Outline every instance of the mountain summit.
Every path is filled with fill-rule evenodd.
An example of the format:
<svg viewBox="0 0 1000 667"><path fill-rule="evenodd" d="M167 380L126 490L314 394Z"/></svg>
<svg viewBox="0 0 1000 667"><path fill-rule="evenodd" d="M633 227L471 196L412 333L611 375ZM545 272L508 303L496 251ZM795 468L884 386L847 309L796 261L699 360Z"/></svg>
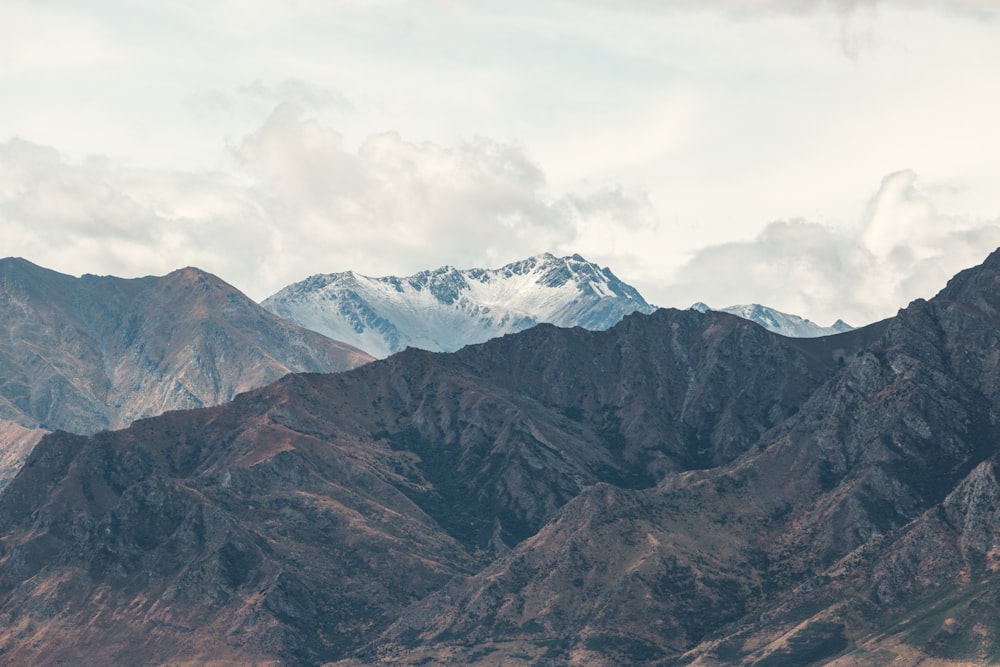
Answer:
<svg viewBox="0 0 1000 667"><path fill-rule="evenodd" d="M277 318L221 279L195 268L179 269L165 276L130 279L90 275L78 278L43 268L21 258L0 259L0 418L26 426L86 433L126 426L136 419L174 409L198 407L228 401L238 393L267 384L290 372L346 370L371 360L359 350Z"/></svg>
<svg viewBox="0 0 1000 667"><path fill-rule="evenodd" d="M449 266L404 277L373 278L349 272L316 275L287 287L262 302L264 308L299 325L356 346L377 357L385 357L409 346L434 351L449 351L544 323L595 330L607 329L632 312L650 313L653 309L634 288L618 279L608 268L602 268L578 255L559 257L546 253L494 269L459 269Z"/></svg>
<svg viewBox="0 0 1000 667"><path fill-rule="evenodd" d="M832 326L824 327L797 315L785 313L769 307L758 304L751 304L735 305L722 308L712 308L702 302L697 302L689 308L704 313L712 310L729 313L754 322L775 333L791 337L808 338L826 336L853 330L852 326L839 319Z"/></svg>

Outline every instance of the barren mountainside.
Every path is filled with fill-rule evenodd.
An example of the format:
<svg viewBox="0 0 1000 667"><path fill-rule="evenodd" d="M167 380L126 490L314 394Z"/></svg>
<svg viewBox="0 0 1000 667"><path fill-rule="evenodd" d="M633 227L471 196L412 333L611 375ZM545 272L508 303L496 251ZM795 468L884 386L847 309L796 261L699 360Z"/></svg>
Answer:
<svg viewBox="0 0 1000 667"><path fill-rule="evenodd" d="M4 487L15 475L32 449L43 436L49 432L44 429L28 428L10 420L0 420L0 490Z"/></svg>
<svg viewBox="0 0 1000 667"><path fill-rule="evenodd" d="M996 576L1000 529L1000 252L957 276L934 299L915 301L892 319L834 336L788 339L728 313L666 310L632 314L606 332L541 326L444 355L412 349L344 373L291 375L220 406L140 420L125 430L82 437L58 432L42 439L0 501L0 663L178 664L183 663L545 665L838 665L995 664L1000 662L1000 589Z"/></svg>
<svg viewBox="0 0 1000 667"><path fill-rule="evenodd" d="M27 426L87 433L126 426L135 419L169 410L215 404L229 400L240 392L267 384L290 372L345 370L371 359L356 349L280 320L215 276L189 267L162 277L127 279L88 275L78 278L41 268L19 257L0 260L0 417Z"/></svg>

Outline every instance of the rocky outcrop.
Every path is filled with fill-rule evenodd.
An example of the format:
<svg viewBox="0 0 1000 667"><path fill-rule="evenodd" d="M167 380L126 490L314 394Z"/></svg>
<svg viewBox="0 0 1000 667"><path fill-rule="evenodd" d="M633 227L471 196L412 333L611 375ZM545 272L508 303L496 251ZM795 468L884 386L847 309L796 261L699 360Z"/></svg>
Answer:
<svg viewBox="0 0 1000 667"><path fill-rule="evenodd" d="M37 443L48 431L41 429L29 429L13 421L0 420L0 491L14 477L28 455Z"/></svg>

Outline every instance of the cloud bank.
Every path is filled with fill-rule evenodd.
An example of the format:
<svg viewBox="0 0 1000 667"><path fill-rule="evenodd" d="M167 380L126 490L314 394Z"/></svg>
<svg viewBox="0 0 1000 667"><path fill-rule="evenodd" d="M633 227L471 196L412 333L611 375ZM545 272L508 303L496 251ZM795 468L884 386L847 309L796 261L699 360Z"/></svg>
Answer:
<svg viewBox="0 0 1000 667"><path fill-rule="evenodd" d="M755 302L812 318L821 324L830 324L836 317L858 326L889 316L913 299L931 297L958 271L981 262L990 251L1000 246L1000 220L974 220L940 213L918 185L917 175L908 170L887 175L869 204L863 220L853 233L802 220L770 223L753 241L715 245L699 250L679 272L665 294L667 300L677 305L702 300L716 307Z"/></svg>
<svg viewBox="0 0 1000 667"><path fill-rule="evenodd" d="M309 274L353 269L370 275L405 274L446 264L491 267L538 252L582 253L635 283L652 302L681 307L701 300L715 306L759 302L827 324L839 317L858 326L887 316L914 298L933 296L955 272L979 262L1000 243L1000 219L973 220L940 212L911 170L886 175L856 227L846 231L806 220L773 221L751 241L712 245L695 252L672 278L656 249L668 236L647 196L612 184L551 196L543 170L517 145L481 138L447 147L407 141L396 133L373 134L352 150L338 133L308 116L298 104L280 104L261 126L227 147L227 172L199 173L129 169L97 156L72 164L55 150L16 138L0 145L0 221L5 232L5 253L76 274L102 271L125 277L166 272L190 264L216 273L258 300Z"/></svg>
<svg viewBox="0 0 1000 667"><path fill-rule="evenodd" d="M554 3L352 2L219 2L132 3L128 12L108 11L125 0L88 7L16 0L2 11L0 126L16 138L0 144L0 255L19 255L63 272L164 273L189 263L213 271L258 299L311 273L351 269L372 275L401 274L439 265L494 266L543 251L580 254L608 266L659 304L762 302L827 323L839 316L857 324L890 314L912 297L932 295L954 271L978 262L996 245L1000 99L995 84L997 0L562 0Z"/></svg>
<svg viewBox="0 0 1000 667"><path fill-rule="evenodd" d="M356 148L348 148L341 135L312 118L297 104L281 103L258 129L228 146L225 172L205 173L128 169L98 157L72 164L54 149L15 138L0 146L0 220L6 233L5 254L21 255L37 263L73 273L105 271L124 276L165 273L180 266L195 265L216 273L258 300L311 273L354 270L376 275L407 273L440 265L493 266L522 257L526 252L572 252L581 246L583 234L596 225L631 229L649 224L652 208L645 196L611 185L550 196L543 172L518 145L481 138L449 146L409 142L394 132L370 136Z"/></svg>

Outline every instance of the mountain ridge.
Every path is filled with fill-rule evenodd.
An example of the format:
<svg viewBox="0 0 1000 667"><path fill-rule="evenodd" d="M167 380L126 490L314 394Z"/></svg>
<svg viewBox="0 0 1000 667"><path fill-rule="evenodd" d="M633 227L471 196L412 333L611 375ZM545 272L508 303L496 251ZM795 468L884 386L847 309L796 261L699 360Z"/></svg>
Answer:
<svg viewBox="0 0 1000 667"><path fill-rule="evenodd" d="M546 325L447 355L412 349L345 373L292 375L223 406L139 420L130 429L86 438L60 433L43 440L0 501L0 581L23 582L0 594L0 611L34 608L39 598L62 609L61 621L50 623L35 640L39 646L66 646L59 636L103 646L100 655L111 662L142 660L165 650L162 643L119 615L116 628L134 638L125 644L101 641L105 629L83 621L130 605L165 629L185 618L188 659L215 658L232 650L243 660L279 655L304 665L342 656L375 636L371 618L397 617L413 597L425 598L433 589L457 575L468 576L542 528L562 505L602 478L638 488L702 459L727 461L800 401L799 382L817 385L837 366L833 355L795 350L816 343L781 339L748 322L723 315L664 310L649 316L630 316L617 331L595 332ZM619 392L609 384L592 400L580 392L546 395L548 361L555 352L594 359L573 379L597 389L609 373L630 378L647 365L646 345L668 350L684 339L696 355L667 358L648 377L671 396L669 412L684 415L695 438L692 452L681 439L657 448L655 429L640 428L659 403L634 400L641 386L628 379L613 407L602 402ZM752 396L737 387L726 398L745 419L717 419L710 391L687 392L687 379L707 375L697 369L736 369L762 353L782 360L783 373L743 380L757 386ZM94 573L117 593L96 607L71 584L50 598L49 575L59 572L79 582L73 572ZM224 618L257 618L254 635L277 637L270 653L224 624ZM17 526L39 520L53 527L44 538L18 535ZM382 587L387 567L404 577L391 594ZM214 516L213 540L197 537L206 512ZM352 617L334 614L320 624L318 609L353 608ZM435 557L414 541L454 546ZM225 578L242 559L248 559L246 576ZM157 610L149 605L165 596L181 606ZM8 642L8 655L45 659L54 653L17 653ZM739 340L745 347L735 367L729 354ZM148 583L135 590L123 584L137 576ZM403 553L422 553L421 561L400 561ZM241 518L251 504L254 530ZM348 580L338 562L354 563ZM524 363L511 358L510 349L526 355ZM190 587L193 580L202 581L203 596ZM136 598L147 584L157 594ZM716 454L697 451L701 447L720 446ZM717 324L704 339L706 320ZM145 571L164 573L150 581Z"/></svg>
<svg viewBox="0 0 1000 667"><path fill-rule="evenodd" d="M958 274L936 297L912 302L891 319L820 339L788 338L726 313L668 310L631 314L605 332L543 325L446 354L413 349L339 374L293 374L224 405L140 420L127 429L88 437L59 433L45 437L0 499L0 615L0 649L14 662L95 661L114 663L207 661L360 664L804 665L813 664L989 664L1000 659L1000 584L996 577L1000 510L1000 255L999 250L979 266Z"/></svg>
<svg viewBox="0 0 1000 667"><path fill-rule="evenodd" d="M453 351L465 345L482 342L496 336L519 331L541 323L597 329L608 328L631 311L652 312L652 308L635 289L618 279L608 268L602 268L577 255L558 258L548 252L495 269L457 269L449 265L403 277L372 278L351 272L318 274L288 286L261 302L264 307L288 320L360 347L381 358L410 346L433 351Z"/></svg>
<svg viewBox="0 0 1000 667"><path fill-rule="evenodd" d="M792 314L787 313L759 304L743 304L714 309L702 302L697 302L689 308L702 312L712 310L729 313L757 323L772 332L791 337L819 337L851 331L854 327L839 319L827 327L820 326L805 318Z"/></svg>
<svg viewBox="0 0 1000 667"><path fill-rule="evenodd" d="M226 401L239 392L272 381L292 370L340 370L370 359L367 355L346 345L276 319L236 289L211 274L192 267L176 270L164 276L127 279L86 274L78 278L40 267L22 258L0 259L0 360L3 382L0 386L0 417L28 426L88 433L126 425L135 418L168 410Z"/></svg>

